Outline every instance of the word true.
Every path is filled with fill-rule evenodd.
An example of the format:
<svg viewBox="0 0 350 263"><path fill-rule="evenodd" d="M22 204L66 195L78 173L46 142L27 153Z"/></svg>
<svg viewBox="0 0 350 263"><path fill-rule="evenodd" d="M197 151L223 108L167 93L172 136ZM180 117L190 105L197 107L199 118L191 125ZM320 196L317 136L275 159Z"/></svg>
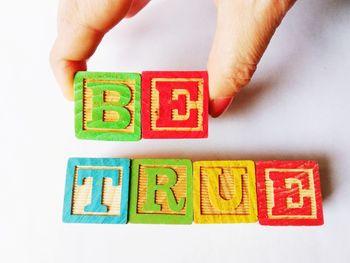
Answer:
<svg viewBox="0 0 350 263"><path fill-rule="evenodd" d="M208 138L208 76L206 71L173 72L162 72L150 71L141 73L114 73L78 72L75 76L74 84L75 108L75 129L77 138L84 139L121 141L136 141L141 139L141 129L143 138Z"/></svg>
<svg viewBox="0 0 350 263"><path fill-rule="evenodd" d="M123 224L128 223L177 224L206 223L243 223L258 222L263 225L323 225L322 202L318 164L314 161L231 161L198 161L166 159L140 159L90 158L71 158L68 162L63 217L63 222L74 223L102 223Z"/></svg>

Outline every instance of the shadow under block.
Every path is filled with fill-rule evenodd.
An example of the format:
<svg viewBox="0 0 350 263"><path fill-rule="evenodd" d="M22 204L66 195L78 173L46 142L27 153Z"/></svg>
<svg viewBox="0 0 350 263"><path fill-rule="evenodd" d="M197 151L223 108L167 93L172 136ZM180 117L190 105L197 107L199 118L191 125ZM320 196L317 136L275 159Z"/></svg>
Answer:
<svg viewBox="0 0 350 263"><path fill-rule="evenodd" d="M135 141L140 140L141 136L141 78L140 74L136 73L114 73L92 72L78 72L75 76L74 85L75 107L75 127L76 137L82 139L122 141Z"/></svg>
<svg viewBox="0 0 350 263"><path fill-rule="evenodd" d="M129 213L129 223L169 224L192 224L193 218L192 185L192 162L189 160L150 159L149 159L137 159L132 161L132 168Z"/></svg>
<svg viewBox="0 0 350 263"><path fill-rule="evenodd" d="M244 161L202 161L194 162L193 166L194 172L193 194L194 204L194 223L244 223L257 222L257 200L256 193L255 170L254 162L249 160Z"/></svg>
<svg viewBox="0 0 350 263"><path fill-rule="evenodd" d="M208 76L206 71L172 72L147 71L142 73L142 137L145 138L208 138Z"/></svg>
<svg viewBox="0 0 350 263"><path fill-rule="evenodd" d="M263 225L323 225L322 201L320 185L319 170L317 162L313 161L256 161L257 181L257 189L259 205L259 223Z"/></svg>
<svg viewBox="0 0 350 263"><path fill-rule="evenodd" d="M130 159L100 158L70 158L68 162L64 202L63 221L67 223L89 223L112 224L123 224L127 223L128 207L129 181Z"/></svg>

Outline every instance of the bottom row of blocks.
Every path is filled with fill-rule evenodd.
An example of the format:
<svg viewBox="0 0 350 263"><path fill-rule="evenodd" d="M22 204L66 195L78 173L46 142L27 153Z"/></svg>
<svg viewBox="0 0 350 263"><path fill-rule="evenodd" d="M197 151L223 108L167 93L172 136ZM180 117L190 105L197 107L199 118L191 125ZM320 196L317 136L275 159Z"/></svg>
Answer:
<svg viewBox="0 0 350 263"><path fill-rule="evenodd" d="M194 214L194 223L243 223L258 222L263 225L323 225L322 203L318 164L314 161L231 161L197 161L170 159L137 159L93 158L71 158L68 162L64 206L63 221L70 223L110 223L119 224L128 223L175 224L192 224Z"/></svg>

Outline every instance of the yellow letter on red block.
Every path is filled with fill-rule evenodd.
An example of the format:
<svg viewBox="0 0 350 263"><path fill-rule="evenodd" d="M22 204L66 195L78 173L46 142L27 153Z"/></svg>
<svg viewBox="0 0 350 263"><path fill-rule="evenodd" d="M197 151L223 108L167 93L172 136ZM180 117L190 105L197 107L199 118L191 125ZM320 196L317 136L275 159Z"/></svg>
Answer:
<svg viewBox="0 0 350 263"><path fill-rule="evenodd" d="M256 162L257 183L257 191L259 202L259 223L263 225L275 225L279 226L290 225L323 225L324 221L323 216L322 201L320 185L319 168L317 162L309 160L291 161L276 161L260 161Z"/></svg>
<svg viewBox="0 0 350 263"><path fill-rule="evenodd" d="M257 201L256 194L255 167L253 161L200 161L194 163L194 219L195 223L242 223L257 222Z"/></svg>

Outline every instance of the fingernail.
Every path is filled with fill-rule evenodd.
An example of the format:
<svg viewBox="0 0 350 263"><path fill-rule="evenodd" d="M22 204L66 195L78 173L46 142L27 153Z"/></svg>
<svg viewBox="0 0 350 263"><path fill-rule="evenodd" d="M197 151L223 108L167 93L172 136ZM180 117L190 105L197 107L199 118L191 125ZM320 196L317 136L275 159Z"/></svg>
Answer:
<svg viewBox="0 0 350 263"><path fill-rule="evenodd" d="M227 98L219 98L211 100L210 101L209 110L209 114L213 117L215 118L219 116L225 112L231 103L233 99L233 97L229 97Z"/></svg>

